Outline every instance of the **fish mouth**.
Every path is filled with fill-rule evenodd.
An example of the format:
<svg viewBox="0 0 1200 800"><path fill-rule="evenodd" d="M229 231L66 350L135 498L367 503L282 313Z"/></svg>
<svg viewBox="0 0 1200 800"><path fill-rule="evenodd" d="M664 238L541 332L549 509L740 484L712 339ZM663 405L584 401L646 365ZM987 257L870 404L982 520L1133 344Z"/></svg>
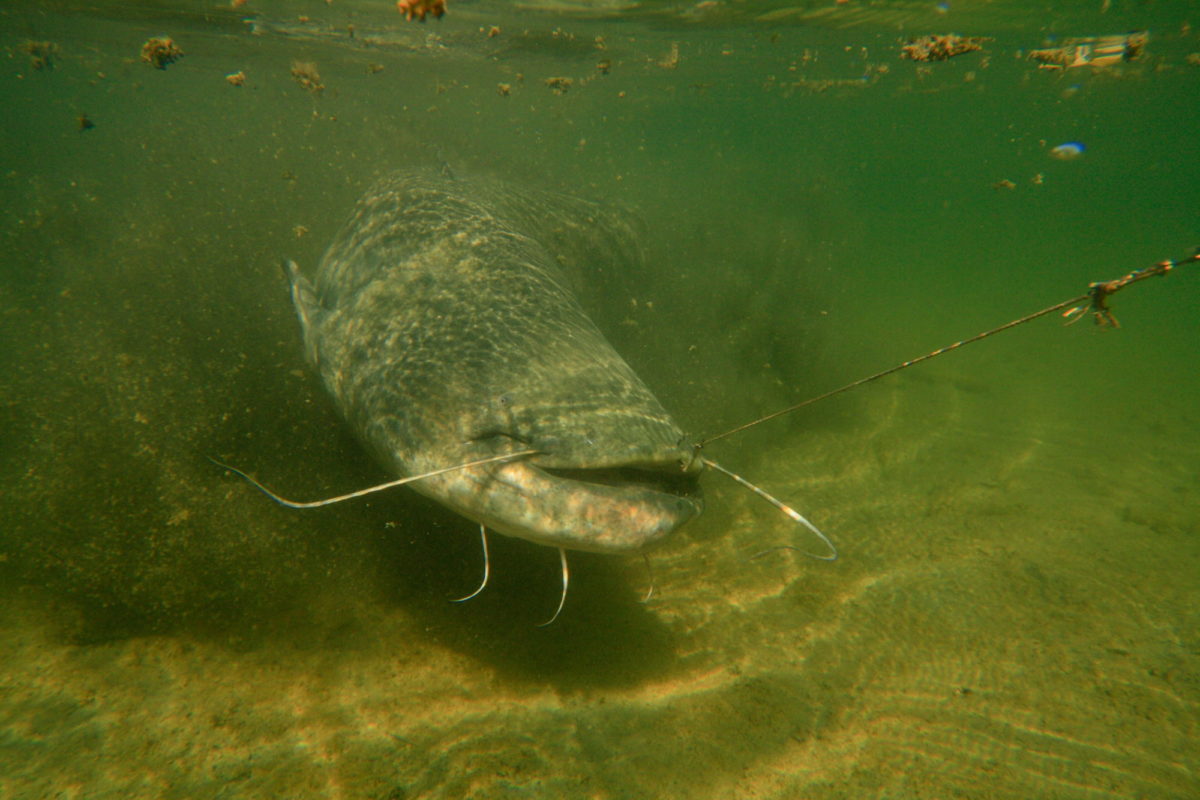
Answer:
<svg viewBox="0 0 1200 800"><path fill-rule="evenodd" d="M562 480L621 489L638 489L699 502L701 497L698 483L694 474L689 474L680 469L670 471L628 466L629 467L563 468L538 467L543 473Z"/></svg>
<svg viewBox="0 0 1200 800"><path fill-rule="evenodd" d="M602 553L641 553L702 512L703 500L696 470L684 471L675 462L650 465L583 467L539 467L536 456L477 468L463 494L450 488L448 499L461 513L498 532L548 546Z"/></svg>

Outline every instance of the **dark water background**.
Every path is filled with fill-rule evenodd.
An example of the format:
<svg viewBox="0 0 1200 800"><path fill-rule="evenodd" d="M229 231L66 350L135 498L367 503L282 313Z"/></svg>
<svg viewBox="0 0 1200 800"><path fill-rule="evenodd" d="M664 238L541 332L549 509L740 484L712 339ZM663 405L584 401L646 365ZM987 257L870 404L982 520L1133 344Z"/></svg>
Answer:
<svg viewBox="0 0 1200 800"><path fill-rule="evenodd" d="M295 496L322 497L384 480L338 422L303 358L278 259L313 266L359 193L386 170L437 163L624 205L642 220L645 266L596 282L582 300L614 343L691 433L707 435L1080 293L1087 286L1200 246L1200 68L1192 2L983 3L756 3L526 4L453 2L441 22L406 25L387 2L252 2L239 10L186 2L9 2L0 9L0 197L0 797L266 797L1175 798L1200 795L1200 324L1200 266L1136 285L1113 300L1121 331L1041 320L711 447L710 455L796 505L839 542L843 559L828 565L788 553L749 561L751 554L801 535L762 502L711 475L706 513L654 554L655 599L639 605L648 578L639 560L576 555L564 618L537 630L558 598L554 552L493 536L492 585L464 607L444 602L475 587L481 564L472 525L408 492L304 514L275 507L204 459L223 457ZM1038 70L1025 53L1073 37L1147 29L1152 37L1143 57L1111 69ZM924 66L898 58L906 37L951 31L990 38L983 51ZM186 55L163 71L138 61L143 41L172 35ZM325 90L308 92L288 74L294 61L315 63ZM1088 146L1081 159L1056 161L1049 149L1072 139ZM27 42L53 42L49 65L33 68ZM551 76L575 81L562 95L544 84Z"/></svg>

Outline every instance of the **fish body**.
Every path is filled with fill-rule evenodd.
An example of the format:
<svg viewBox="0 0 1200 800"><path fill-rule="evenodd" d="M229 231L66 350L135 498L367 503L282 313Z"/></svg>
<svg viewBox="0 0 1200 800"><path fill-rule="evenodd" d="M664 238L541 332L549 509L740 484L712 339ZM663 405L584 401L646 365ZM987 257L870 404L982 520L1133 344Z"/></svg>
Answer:
<svg viewBox="0 0 1200 800"><path fill-rule="evenodd" d="M702 467L676 423L583 311L560 264L562 248L574 245L603 259L600 213L595 205L564 195L530 192L487 180L463 180L428 171L391 174L366 192L330 246L311 281L290 264L293 297L308 355L342 416L383 467L397 476L415 475L503 453L535 449L537 455L465 469L413 482L412 488L500 533L555 547L608 553L641 552L702 511L697 476Z"/></svg>

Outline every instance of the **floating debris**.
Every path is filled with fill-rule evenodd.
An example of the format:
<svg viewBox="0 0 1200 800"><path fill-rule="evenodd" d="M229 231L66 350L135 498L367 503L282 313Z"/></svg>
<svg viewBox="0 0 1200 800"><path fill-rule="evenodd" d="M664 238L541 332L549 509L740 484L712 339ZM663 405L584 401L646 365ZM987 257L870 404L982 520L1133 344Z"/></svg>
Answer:
<svg viewBox="0 0 1200 800"><path fill-rule="evenodd" d="M237 87L243 87L246 81L246 76L244 71L237 71L239 72L227 74L224 79L231 85Z"/></svg>
<svg viewBox="0 0 1200 800"><path fill-rule="evenodd" d="M567 77L551 77L544 80L545 85L557 94L565 94L574 84L574 79Z"/></svg>
<svg viewBox="0 0 1200 800"><path fill-rule="evenodd" d="M36 70L53 69L53 59L59 52L58 46L51 41L36 41L30 40L23 43L19 49L30 56L30 66Z"/></svg>
<svg viewBox="0 0 1200 800"><path fill-rule="evenodd" d="M680 58L679 46L677 42L672 42L670 46L670 50L665 58L657 62L657 66L664 69L675 69L679 66Z"/></svg>
<svg viewBox="0 0 1200 800"><path fill-rule="evenodd" d="M446 12L446 0L399 0L396 4L397 10L404 15L406 20L411 21L415 18L422 23L426 21L428 14L440 19Z"/></svg>
<svg viewBox="0 0 1200 800"><path fill-rule="evenodd" d="M603 59L596 64L596 68L601 74L605 75L609 74L611 67L611 59Z"/></svg>
<svg viewBox="0 0 1200 800"><path fill-rule="evenodd" d="M314 94L318 94L323 91L325 87L321 80L316 64L312 62L293 61L291 65L291 74L294 80L304 89Z"/></svg>
<svg viewBox="0 0 1200 800"><path fill-rule="evenodd" d="M95 124L86 113L83 113L78 115L76 120L79 132L82 132L93 129Z"/></svg>
<svg viewBox="0 0 1200 800"><path fill-rule="evenodd" d="M1053 147L1050 151L1050 155L1055 158L1062 160L1073 160L1079 157L1085 152L1086 148L1083 143L1075 141L1070 141Z"/></svg>
<svg viewBox="0 0 1200 800"><path fill-rule="evenodd" d="M1031 50L1028 57L1038 62L1040 69L1064 69L1088 66L1095 68L1109 67L1126 61L1131 61L1141 56L1149 39L1148 32L1141 31L1122 35L1066 39L1060 47Z"/></svg>
<svg viewBox="0 0 1200 800"><path fill-rule="evenodd" d="M184 55L182 49L177 46L171 38L165 37L152 37L143 44L141 51L141 60L152 65L155 69L165 70L168 65L175 62Z"/></svg>
<svg viewBox="0 0 1200 800"><path fill-rule="evenodd" d="M1008 179L1003 179L992 184L992 188L997 191L1006 190L1012 190L1016 188L1016 184L1012 181Z"/></svg>
<svg viewBox="0 0 1200 800"><path fill-rule="evenodd" d="M954 34L930 35L910 40L901 48L901 57L923 62L945 60L964 53L981 50L988 37L965 37Z"/></svg>
<svg viewBox="0 0 1200 800"><path fill-rule="evenodd" d="M511 84L505 83L499 83L497 86L497 91L500 96L506 97L511 95Z"/></svg>
<svg viewBox="0 0 1200 800"><path fill-rule="evenodd" d="M819 94L838 89L860 89L872 85L872 80L867 76L855 78L829 79L816 79L802 78L784 83L768 82L763 88L769 90L776 87L781 89L783 97L789 97L796 91L802 91ZM693 88L708 88L704 85L693 84Z"/></svg>

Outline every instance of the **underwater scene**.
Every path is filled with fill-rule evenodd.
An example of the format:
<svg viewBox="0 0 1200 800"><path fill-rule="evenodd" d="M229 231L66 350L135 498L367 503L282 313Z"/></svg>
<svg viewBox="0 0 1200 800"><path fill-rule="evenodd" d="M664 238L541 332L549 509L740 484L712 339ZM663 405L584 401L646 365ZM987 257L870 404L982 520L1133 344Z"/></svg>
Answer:
<svg viewBox="0 0 1200 800"><path fill-rule="evenodd" d="M259 798L759 798L1200 798L1200 89L1200 6L1187 0L400 0L9 0L0 12L0 636L0 799ZM423 288L453 264L465 289L435 302L343 306L351 262ZM637 493L679 512L642 539L624 539L649 507L616 502L616 523L579 498ZM547 435L513 433L535 383L564 408ZM481 510L460 492L474 478L528 492L519 508ZM276 504L239 472L291 501L325 500L449 466L457 471L311 509ZM421 177L426 205L386 192L394 175ZM494 287L498 274L545 288L545 301ZM468 393L503 363L512 393ZM354 399L365 385L406 391L380 408ZM369 326L401 326L380 350L353 339ZM575 463L546 442L570 440L592 456ZM594 373L620 378L617 392L576 380ZM392 380L401 363L442 378ZM559 512L567 522L552 536L531 531ZM384 434L418 443L395 459Z"/></svg>

